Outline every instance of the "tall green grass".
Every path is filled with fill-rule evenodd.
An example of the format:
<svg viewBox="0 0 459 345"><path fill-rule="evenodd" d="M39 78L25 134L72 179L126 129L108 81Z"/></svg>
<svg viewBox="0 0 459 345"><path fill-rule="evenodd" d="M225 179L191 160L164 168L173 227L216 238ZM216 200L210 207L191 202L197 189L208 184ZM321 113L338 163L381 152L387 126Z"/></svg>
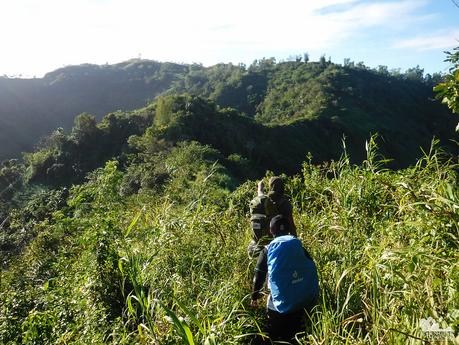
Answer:
<svg viewBox="0 0 459 345"><path fill-rule="evenodd" d="M203 166L201 172L189 178L188 186L199 193L181 193L175 186L174 192L160 195L146 191L129 198L121 198L118 192L122 177L115 164L109 163L84 185L73 188L66 212L55 212L53 219L20 257L2 275L0 290L0 342L32 344L246 344L257 334L263 333L264 310L249 308L249 299L254 263L245 253L250 237L246 205L255 193L256 181L248 181L231 193L221 188L212 165ZM458 230L459 216L458 161L446 161L442 153L434 148L412 168L399 171L384 170L371 141L368 146L368 160L361 166L351 166L347 157L318 167L305 162L301 174L287 179L287 191L292 201L299 236L316 261L320 275L321 299L305 333L298 336L299 344L418 344L429 341L418 325L422 318L433 317L442 327L451 326L457 334L459 323L459 271ZM178 181L170 181L170 185L178 186Z"/></svg>

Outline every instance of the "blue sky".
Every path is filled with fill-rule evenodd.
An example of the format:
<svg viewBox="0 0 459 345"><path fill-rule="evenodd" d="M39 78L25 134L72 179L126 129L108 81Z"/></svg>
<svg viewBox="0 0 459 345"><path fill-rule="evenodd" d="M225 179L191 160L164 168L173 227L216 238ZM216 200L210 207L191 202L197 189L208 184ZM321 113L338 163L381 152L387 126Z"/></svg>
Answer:
<svg viewBox="0 0 459 345"><path fill-rule="evenodd" d="M430 73L446 71L444 51L459 45L459 8L450 0L273 0L235 0L229 1L203 0L5 0L0 3L0 42L2 46L0 57L0 75L41 76L48 72L66 65L86 63L114 63L137 57L166 61L191 63L196 62L211 65L221 62L246 63L265 57L275 57L279 62L297 54L309 53L311 60L317 60L322 54L340 64L346 58L374 67L382 65L403 70L418 65Z"/></svg>

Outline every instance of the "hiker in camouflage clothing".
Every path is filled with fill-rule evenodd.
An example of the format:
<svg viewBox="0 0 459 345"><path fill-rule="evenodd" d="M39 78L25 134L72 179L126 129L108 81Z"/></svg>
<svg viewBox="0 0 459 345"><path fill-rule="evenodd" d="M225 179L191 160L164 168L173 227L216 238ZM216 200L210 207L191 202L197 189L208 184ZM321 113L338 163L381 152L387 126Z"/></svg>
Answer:
<svg viewBox="0 0 459 345"><path fill-rule="evenodd" d="M281 177L272 177L269 181L269 190L268 194L265 194L263 181L258 182L258 188L257 195L250 203L250 207L252 231L252 239L247 249L248 255L252 258L257 257L261 250L272 241L272 236L269 231L269 224L271 219L275 216L279 214L283 215L288 222L291 235L297 236L296 229L293 219L292 210L292 206L290 202L284 194L284 183Z"/></svg>

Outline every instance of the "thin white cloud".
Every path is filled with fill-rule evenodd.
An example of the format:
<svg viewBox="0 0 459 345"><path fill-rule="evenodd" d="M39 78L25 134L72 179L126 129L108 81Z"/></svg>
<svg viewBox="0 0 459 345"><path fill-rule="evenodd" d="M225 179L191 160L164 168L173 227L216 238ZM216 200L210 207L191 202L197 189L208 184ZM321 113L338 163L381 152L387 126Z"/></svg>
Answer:
<svg viewBox="0 0 459 345"><path fill-rule="evenodd" d="M387 28L402 28L425 19L429 17L417 15L416 11L429 3L425 0L406 0L402 1L392 1L388 2L382 1L364 2L360 2L342 11L328 14L325 18L329 21L334 21L347 28L353 30L379 26Z"/></svg>
<svg viewBox="0 0 459 345"><path fill-rule="evenodd" d="M417 10L427 4L428 0L406 0L398 1L326 0L316 1L294 0L233 0L229 2L210 0L129 0L16 0L0 2L0 42L2 49L0 56L0 73L20 73L40 75L51 70L68 64L117 62L141 55L146 58L182 62L201 62L207 65L222 62L249 62L256 58L273 56L281 52L293 52L297 51L320 52L346 42L372 28L384 30L400 30L424 18L416 14Z"/></svg>
<svg viewBox="0 0 459 345"><path fill-rule="evenodd" d="M394 44L394 48L409 49L413 49L417 51L437 50L453 48L459 45L459 28L454 29L437 31L433 34L429 35L425 35L419 36L413 38L401 40Z"/></svg>

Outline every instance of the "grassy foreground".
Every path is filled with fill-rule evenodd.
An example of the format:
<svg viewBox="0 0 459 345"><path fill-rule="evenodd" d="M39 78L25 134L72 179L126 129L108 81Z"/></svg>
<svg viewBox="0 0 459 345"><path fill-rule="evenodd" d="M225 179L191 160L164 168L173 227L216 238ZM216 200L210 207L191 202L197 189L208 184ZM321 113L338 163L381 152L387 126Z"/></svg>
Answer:
<svg viewBox="0 0 459 345"><path fill-rule="evenodd" d="M248 306L253 266L245 251L250 238L247 202L254 196L256 181L247 182L231 192L223 187L226 176L218 164L203 163L188 171L186 161L176 167L176 175L159 191L148 190L129 197L121 197L119 192L123 176L113 161L94 173L88 182L72 189L66 206L36 226L37 236L0 276L0 344L49 344L244 344L263 327L263 310L253 310ZM450 161L444 164L440 153L433 151L411 168L398 171L384 170L377 161L374 151L369 149L368 158L361 167L349 165L347 158L319 167L305 163L301 174L287 179L287 190L293 204L299 236L316 261L320 274L322 297L309 332L298 341L302 344L422 344L429 336L420 329L420 320L432 317L442 328L451 327L457 336L459 325L459 218L458 163Z"/></svg>

